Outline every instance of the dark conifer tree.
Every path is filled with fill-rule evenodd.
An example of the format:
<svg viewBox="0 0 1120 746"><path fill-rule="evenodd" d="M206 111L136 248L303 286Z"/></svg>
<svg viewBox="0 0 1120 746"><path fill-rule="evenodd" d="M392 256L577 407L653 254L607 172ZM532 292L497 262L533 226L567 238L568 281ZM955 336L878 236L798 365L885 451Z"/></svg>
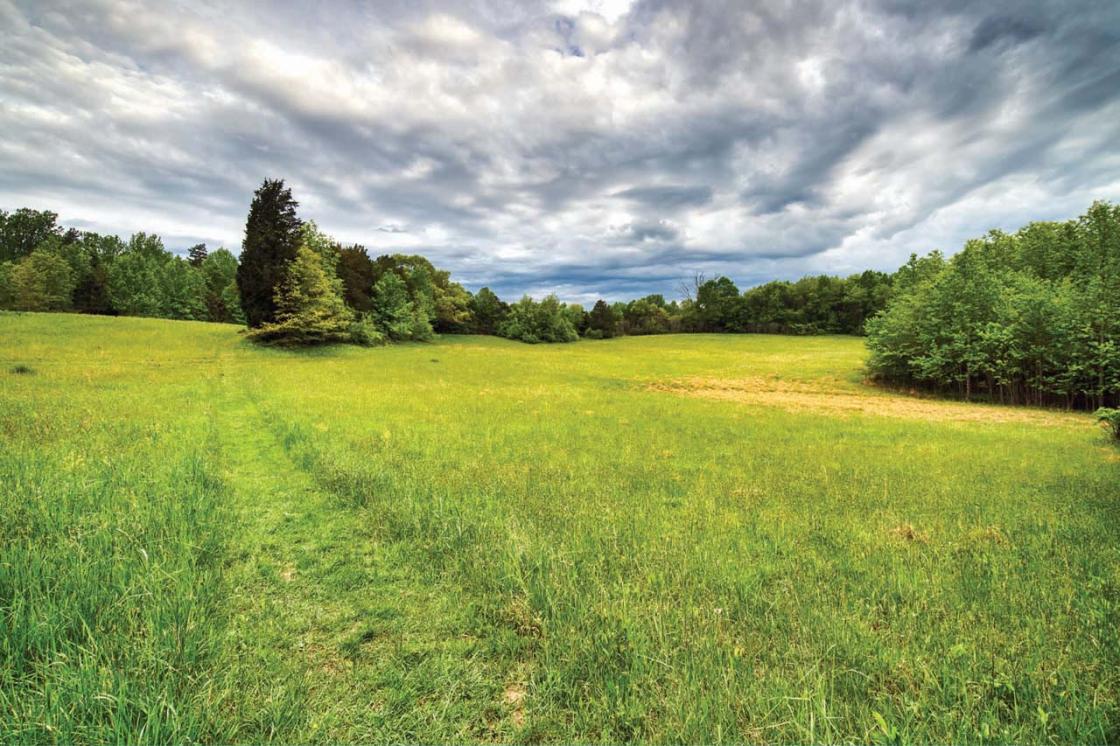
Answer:
<svg viewBox="0 0 1120 746"><path fill-rule="evenodd" d="M376 278L373 261L363 246L357 244L340 250L337 273L343 284L345 302L354 310L363 313L372 310L371 292Z"/></svg>
<svg viewBox="0 0 1120 746"><path fill-rule="evenodd" d="M276 321L277 313L275 298L277 288L284 279L287 266L295 257L300 243L300 221L296 213L297 203L282 180L265 180L254 196L248 217L237 276L237 282L243 310L249 326L256 327Z"/></svg>
<svg viewBox="0 0 1120 746"><path fill-rule="evenodd" d="M188 251L188 260L191 265L195 267L201 267L208 254L207 248L204 243L200 243L191 247Z"/></svg>
<svg viewBox="0 0 1120 746"><path fill-rule="evenodd" d="M595 336L603 338L610 338L618 335L618 322L612 307L600 298L594 305L589 315L588 322L588 328L595 332Z"/></svg>

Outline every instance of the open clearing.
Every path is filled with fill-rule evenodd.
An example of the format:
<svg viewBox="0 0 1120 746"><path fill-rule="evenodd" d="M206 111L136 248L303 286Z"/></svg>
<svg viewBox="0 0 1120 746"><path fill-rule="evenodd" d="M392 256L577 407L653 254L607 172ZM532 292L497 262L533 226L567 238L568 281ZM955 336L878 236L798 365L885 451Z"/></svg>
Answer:
<svg viewBox="0 0 1120 746"><path fill-rule="evenodd" d="M864 343L854 338L670 335L536 347L493 338L449 336L434 344L289 352L249 347L232 326L119 318L0 314L0 727L4 742L138 741L850 741L1120 741L1120 463L1089 416L917 399L861 386Z"/></svg>

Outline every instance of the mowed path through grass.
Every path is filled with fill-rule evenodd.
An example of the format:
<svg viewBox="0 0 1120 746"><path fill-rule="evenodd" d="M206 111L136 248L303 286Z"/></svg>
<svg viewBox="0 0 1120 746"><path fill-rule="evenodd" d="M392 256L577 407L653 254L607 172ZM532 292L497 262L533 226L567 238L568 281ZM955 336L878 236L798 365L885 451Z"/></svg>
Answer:
<svg viewBox="0 0 1120 746"><path fill-rule="evenodd" d="M222 474L243 533L235 555L230 592L237 612L230 632L238 657L237 664L246 675L261 677L251 689L265 700L243 702L244 713L257 713L251 729L262 738L340 742L460 741L498 735L504 715L497 705L502 673L489 666L470 630L469 604L451 585L430 583L405 560L398 548L375 539L363 516L349 510L292 461L275 432L275 425L261 414L248 381L237 381L236 371L225 376L221 412Z"/></svg>
<svg viewBox="0 0 1120 746"><path fill-rule="evenodd" d="M861 386L862 341L839 338L677 336L541 347L473 337L372 350L269 351L245 346L232 327L130 319L0 314L0 478L5 486L0 513L0 728L7 740L399 741L416 740L769 741L908 740L1111 742L1120 735L1120 524L1116 450L1086 416L918 400Z"/></svg>

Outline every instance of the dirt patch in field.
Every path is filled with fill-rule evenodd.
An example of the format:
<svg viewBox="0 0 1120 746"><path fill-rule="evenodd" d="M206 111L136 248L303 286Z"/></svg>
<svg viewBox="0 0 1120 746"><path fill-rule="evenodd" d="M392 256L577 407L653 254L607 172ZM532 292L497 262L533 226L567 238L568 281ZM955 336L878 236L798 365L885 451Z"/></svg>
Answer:
<svg viewBox="0 0 1120 746"><path fill-rule="evenodd" d="M526 690L523 684L518 683L508 684L503 694L503 700L508 707L512 708L511 719L516 727L520 727L524 725L525 718L524 707L524 701L526 694Z"/></svg>
<svg viewBox="0 0 1120 746"><path fill-rule="evenodd" d="M864 414L916 420L1012 423L1024 423L1055 426L1084 426L1085 418L1071 413L993 405L917 398L869 388L861 389L830 378L809 382L760 377L729 379L690 377L650 384L649 389L678 395L774 407L791 412L826 412L836 414Z"/></svg>

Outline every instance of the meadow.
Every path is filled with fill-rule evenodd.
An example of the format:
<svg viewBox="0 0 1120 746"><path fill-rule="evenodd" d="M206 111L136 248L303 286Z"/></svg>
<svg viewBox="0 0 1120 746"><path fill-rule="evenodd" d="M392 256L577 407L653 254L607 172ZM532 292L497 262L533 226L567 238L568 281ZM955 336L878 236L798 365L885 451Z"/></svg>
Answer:
<svg viewBox="0 0 1120 746"><path fill-rule="evenodd" d="M751 335L668 335L533 346L491 337L446 336L432 343L290 351L253 347L232 325L54 314L0 314L0 741L5 743L142 742L576 741L719 742L1117 742L1120 734L1120 452L1086 414L923 399L864 385L865 345L860 338Z"/></svg>

